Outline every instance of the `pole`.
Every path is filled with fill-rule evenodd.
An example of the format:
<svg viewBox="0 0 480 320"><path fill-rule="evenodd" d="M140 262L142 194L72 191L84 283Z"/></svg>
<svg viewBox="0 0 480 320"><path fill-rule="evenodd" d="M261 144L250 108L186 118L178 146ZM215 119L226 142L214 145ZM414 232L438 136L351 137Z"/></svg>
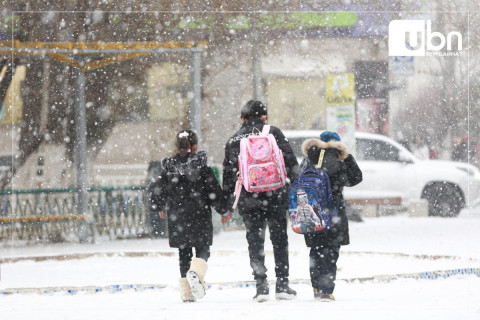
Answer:
<svg viewBox="0 0 480 320"><path fill-rule="evenodd" d="M85 77L85 73L78 69L76 69L77 97L75 109L75 120L77 148L77 183L78 193L77 214L80 215L87 216L88 212L87 172L86 139L86 114L85 91L85 86L86 82ZM79 224L79 235L80 242L87 242L88 238L88 225L86 221L81 221Z"/></svg>
<svg viewBox="0 0 480 320"><path fill-rule="evenodd" d="M251 39L252 53L252 58L253 92L253 96L254 100L263 100L263 90L261 81L262 77L261 70L261 66L260 51L258 43L259 41L257 23L256 19L256 15L253 15L251 19L252 23L252 29L253 35Z"/></svg>
<svg viewBox="0 0 480 320"><path fill-rule="evenodd" d="M194 50L192 54L192 61L191 84L193 92L193 98L191 104L191 117L190 122L193 124L194 130L197 134L198 138L198 145L201 146L202 140L202 121L201 98L201 50Z"/></svg>
<svg viewBox="0 0 480 320"><path fill-rule="evenodd" d="M254 96L254 100L262 100L263 96L263 90L261 80L262 80L261 67L260 51L257 43L253 43L252 46L252 64L253 82Z"/></svg>

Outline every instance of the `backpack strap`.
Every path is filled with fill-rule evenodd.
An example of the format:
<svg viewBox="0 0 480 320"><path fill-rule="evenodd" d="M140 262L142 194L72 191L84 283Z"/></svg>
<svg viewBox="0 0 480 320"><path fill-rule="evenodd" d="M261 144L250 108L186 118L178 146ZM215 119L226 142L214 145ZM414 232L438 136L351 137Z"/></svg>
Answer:
<svg viewBox="0 0 480 320"><path fill-rule="evenodd" d="M317 169L321 169L322 167L323 162L325 153L325 149L321 149L320 152L318 162L316 166Z"/></svg>
<svg viewBox="0 0 480 320"><path fill-rule="evenodd" d="M235 193L234 191L235 196L235 200L232 207L234 209L236 208L240 197L242 187L242 183L241 178L239 175L238 178L236 182L235 189Z"/></svg>
<svg viewBox="0 0 480 320"><path fill-rule="evenodd" d="M258 135L262 134L261 133L259 129L255 127L252 129L252 134L256 134L258 132L257 136Z"/></svg>
<svg viewBox="0 0 480 320"><path fill-rule="evenodd" d="M268 136L267 135L269 134L270 130L270 125L264 125L262 131L262 135Z"/></svg>

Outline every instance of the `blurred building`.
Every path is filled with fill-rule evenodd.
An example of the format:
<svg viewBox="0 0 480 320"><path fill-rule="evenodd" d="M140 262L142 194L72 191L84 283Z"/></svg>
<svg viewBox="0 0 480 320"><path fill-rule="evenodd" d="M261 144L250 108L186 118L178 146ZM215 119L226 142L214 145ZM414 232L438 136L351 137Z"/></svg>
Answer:
<svg viewBox="0 0 480 320"><path fill-rule="evenodd" d="M211 163L220 167L223 160L224 146L228 139L240 126L240 109L246 101L253 98L252 49L257 48L260 54L262 98L269 108L269 123L284 129L324 129L326 124L325 95L325 77L335 73L355 73L357 100L357 125L361 130L386 134L395 138L403 123L396 120L404 113L404 106L422 94L422 88L437 81L442 72L441 63L424 58L400 60L388 55L388 25L391 20L400 18L395 10L380 12L360 0L340 5L335 2L323 10L345 10L355 13L355 23L344 27L321 27L307 30L287 29L262 29L255 39L242 28L240 18L234 22L241 26L227 30L225 34L209 37L209 45L202 56L202 120L203 148L208 151ZM144 184L149 163L174 154L174 137L178 130L189 127L190 77L190 59L183 54L170 54L157 58L134 59L105 71L110 81L100 106L94 100L86 102L95 118L112 125L105 137L93 138L89 150L89 186L135 185ZM62 142L50 143L47 138L28 159L14 178L12 185L17 189L71 187L76 185L75 167ZM21 85L25 72L19 67L16 71L0 114L0 160L10 158L19 152L20 127L25 124L19 114L22 110ZM91 21L111 25L118 23L118 32L128 33L128 28L121 26L122 16L103 15L100 11L91 15ZM182 39L199 34L208 34L208 28L199 26ZM72 36L66 31L61 31L57 40L69 40ZM61 119L57 125L68 131L69 122ZM58 71L48 80L52 83L63 73ZM116 39L113 31L111 37L94 40L112 41ZM149 22L149 28L161 28L160 24ZM9 166L10 161L0 162L0 169ZM301 10L319 10L312 5ZM93 129L97 122L92 120L88 128ZM86 80L98 80L96 73ZM207 17L202 21L207 27L210 22ZM52 95L47 109L54 103ZM16 93L16 101L9 100Z"/></svg>

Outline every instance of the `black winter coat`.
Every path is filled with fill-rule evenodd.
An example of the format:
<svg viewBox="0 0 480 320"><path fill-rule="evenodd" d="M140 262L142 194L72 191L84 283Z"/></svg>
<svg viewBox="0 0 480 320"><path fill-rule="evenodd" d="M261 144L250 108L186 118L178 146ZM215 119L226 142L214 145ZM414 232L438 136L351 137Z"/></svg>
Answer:
<svg viewBox="0 0 480 320"><path fill-rule="evenodd" d="M344 198L343 197L343 190L344 186L354 186L362 181L362 171L361 171L352 155L348 155L344 161L338 160L338 151L335 149L326 149L325 157L323 163L322 169L326 171L329 177L334 201L337 209L340 220L330 229L323 233L311 235L305 235L305 242L308 247L314 247L328 244L341 245L347 245L350 243L349 234L349 229ZM305 158L301 165L302 168L310 164L309 158Z"/></svg>
<svg viewBox="0 0 480 320"><path fill-rule="evenodd" d="M227 209L231 210L235 197L234 194L237 178L238 166L238 156L240 153L240 140L244 137L257 134L263 130L264 121L255 117L244 122L241 128L230 138L225 147L225 158L223 164L223 188L226 200ZM246 192L243 187L239 200L238 207L241 214L253 210L272 205L288 208L288 195L289 187L286 186L273 191L258 193L254 193ZM270 133L275 137L278 146L282 151L288 178L292 181L298 176L299 168L297 160L289 143L280 129L274 126L270 126Z"/></svg>
<svg viewBox="0 0 480 320"><path fill-rule="evenodd" d="M162 160L163 171L153 187L151 206L157 211L164 210L168 218L168 231L170 247L184 248L189 247L211 246L213 238L212 211L211 206L220 214L225 212L222 190L212 170L207 164L207 154L203 150L195 154L189 152L184 156L178 154L173 157Z"/></svg>

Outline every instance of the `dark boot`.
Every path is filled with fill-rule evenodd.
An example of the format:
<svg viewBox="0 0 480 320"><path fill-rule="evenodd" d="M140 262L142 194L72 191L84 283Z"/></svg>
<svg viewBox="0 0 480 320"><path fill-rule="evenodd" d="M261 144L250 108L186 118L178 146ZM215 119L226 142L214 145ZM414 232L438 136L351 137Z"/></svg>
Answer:
<svg viewBox="0 0 480 320"><path fill-rule="evenodd" d="M290 289L288 279L282 279L278 278L276 284L276 299L279 300L290 300L296 298L297 292L291 288Z"/></svg>
<svg viewBox="0 0 480 320"><path fill-rule="evenodd" d="M269 289L268 282L265 280L261 280L263 281L257 281L256 290L256 294L253 298L254 301L257 302L264 302L269 300Z"/></svg>
<svg viewBox="0 0 480 320"><path fill-rule="evenodd" d="M315 288L313 289L314 293L314 299L326 302L335 301L335 297L330 293L325 293L318 289Z"/></svg>

